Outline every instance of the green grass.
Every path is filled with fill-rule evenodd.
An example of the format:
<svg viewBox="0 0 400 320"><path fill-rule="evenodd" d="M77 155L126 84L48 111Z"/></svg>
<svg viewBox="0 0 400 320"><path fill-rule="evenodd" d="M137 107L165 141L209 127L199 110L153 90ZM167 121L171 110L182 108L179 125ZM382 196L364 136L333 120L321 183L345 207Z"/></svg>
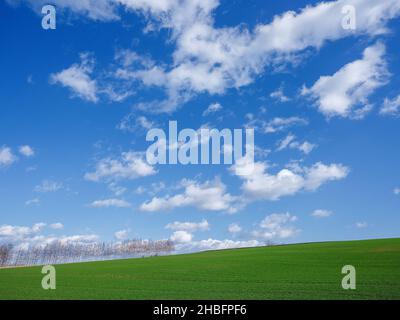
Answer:
<svg viewBox="0 0 400 320"><path fill-rule="evenodd" d="M379 240L316 243L205 252L193 254L60 265L56 266L57 274L57 290L47 291L41 288L41 267L0 269L0 299L400 299L400 239L383 239ZM357 271L357 290L342 290L341 285L341 267L349 264L355 266Z"/></svg>

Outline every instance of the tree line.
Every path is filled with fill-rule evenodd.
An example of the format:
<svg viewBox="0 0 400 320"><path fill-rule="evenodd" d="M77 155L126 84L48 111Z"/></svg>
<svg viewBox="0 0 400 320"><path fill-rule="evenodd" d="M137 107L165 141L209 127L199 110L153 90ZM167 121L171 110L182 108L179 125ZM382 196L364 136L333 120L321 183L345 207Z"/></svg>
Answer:
<svg viewBox="0 0 400 320"><path fill-rule="evenodd" d="M43 245L15 246L11 244L0 244L0 267L11 266L20 266L41 265L65 263L89 261L139 257L144 256L158 255L167 254L175 250L174 242L167 240L159 240L155 241L149 240L134 239L121 242L74 243L70 242L56 241Z"/></svg>

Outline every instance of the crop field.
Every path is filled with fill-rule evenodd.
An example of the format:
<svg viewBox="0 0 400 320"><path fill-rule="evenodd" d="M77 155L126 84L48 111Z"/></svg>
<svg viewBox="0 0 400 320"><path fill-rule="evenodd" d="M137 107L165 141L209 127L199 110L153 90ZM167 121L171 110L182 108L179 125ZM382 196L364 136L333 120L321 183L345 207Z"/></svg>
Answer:
<svg viewBox="0 0 400 320"><path fill-rule="evenodd" d="M226 250L179 255L96 262L56 265L56 290L44 290L41 286L43 275L40 267L28 267L0 269L0 299L400 299L400 239L373 240L301 244ZM356 290L344 290L341 285L344 276L341 272L343 265L353 265L356 269Z"/></svg>

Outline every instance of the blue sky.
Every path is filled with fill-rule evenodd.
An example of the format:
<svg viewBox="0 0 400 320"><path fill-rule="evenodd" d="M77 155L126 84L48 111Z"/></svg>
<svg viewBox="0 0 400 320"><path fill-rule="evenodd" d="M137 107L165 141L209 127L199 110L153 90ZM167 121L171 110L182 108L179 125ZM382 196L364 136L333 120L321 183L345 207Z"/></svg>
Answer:
<svg viewBox="0 0 400 320"><path fill-rule="evenodd" d="M398 237L400 198L400 153L398 148L400 104L399 51L400 1L330 1L326 2L288 1L164 1L108 0L80 2L58 0L53 2L57 11L57 30L44 30L41 26L41 1L0 1L1 74L0 79L0 240L35 243L80 235L80 240L120 240L126 238L174 239L182 250L193 250L255 245L270 241L282 243L387 237ZM171 120L177 120L179 128L255 128L256 174L246 178L235 176L230 165L149 165L143 155L150 144L144 138L150 128L167 129ZM342 8L348 4L355 10L355 29L344 29Z"/></svg>

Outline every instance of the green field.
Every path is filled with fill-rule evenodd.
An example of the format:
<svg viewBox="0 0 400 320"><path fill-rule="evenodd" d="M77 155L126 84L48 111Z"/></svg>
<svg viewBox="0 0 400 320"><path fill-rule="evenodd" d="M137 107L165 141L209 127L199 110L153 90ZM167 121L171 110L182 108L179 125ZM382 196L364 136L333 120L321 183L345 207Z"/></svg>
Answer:
<svg viewBox="0 0 400 320"><path fill-rule="evenodd" d="M41 267L0 269L0 299L400 299L400 239L383 239L360 241L316 243L205 252L192 254L72 264L56 266L57 274L57 290L48 291L41 289ZM357 290L342 290L341 285L341 268L345 265L354 265L357 271Z"/></svg>

